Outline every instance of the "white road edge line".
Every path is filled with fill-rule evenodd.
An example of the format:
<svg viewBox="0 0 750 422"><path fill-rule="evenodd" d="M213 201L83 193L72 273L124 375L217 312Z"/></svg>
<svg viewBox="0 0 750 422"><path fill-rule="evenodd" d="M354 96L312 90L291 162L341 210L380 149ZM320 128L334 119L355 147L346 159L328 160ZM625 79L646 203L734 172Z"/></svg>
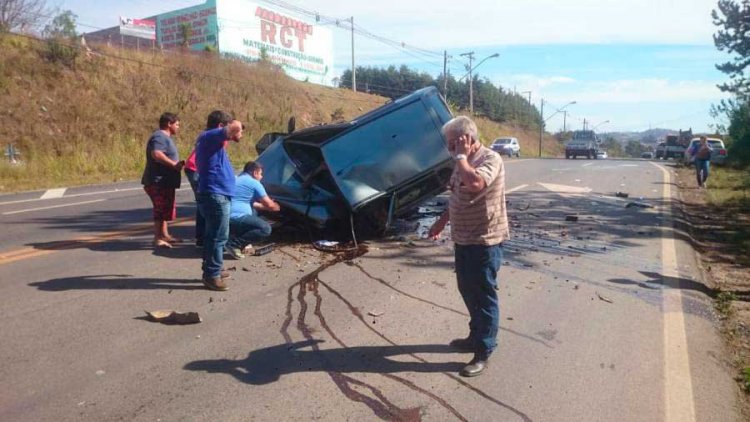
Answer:
<svg viewBox="0 0 750 422"><path fill-rule="evenodd" d="M68 188L60 188L56 189L52 189L48 190L39 198L37 199L46 199L59 198L63 197L65 192Z"/></svg>
<svg viewBox="0 0 750 422"><path fill-rule="evenodd" d="M51 209L65 207L80 205L105 201L108 199L98 199L96 200L74 203L57 205L53 206L44 207L29 209L21 210L6 212L2 213L2 215L9 215L37 211Z"/></svg>
<svg viewBox="0 0 750 422"><path fill-rule="evenodd" d="M694 400L684 316L682 302L682 294L678 284L676 245L672 231L674 227L672 222L662 234L662 274L666 288L662 290L664 323L663 327L664 347L665 382L664 386L665 400L665 422L690 422L696 420ZM658 164L650 163L662 171L664 176L663 197L666 201L671 201L671 177L669 172ZM671 210L665 207L661 209L662 214L671 214Z"/></svg>
<svg viewBox="0 0 750 422"><path fill-rule="evenodd" d="M515 187L505 191L507 192L505 193L511 193L522 189L528 186L528 184L524 184Z"/></svg>
<svg viewBox="0 0 750 422"><path fill-rule="evenodd" d="M136 188L130 188L91 192L85 193L75 194L64 196L64 198L72 198L84 196L88 196L112 193L127 192L137 190L142 190L144 187L138 187ZM44 197L12 201L0 202L0 206L4 205L8 205L21 203L34 202L50 199L56 199L63 198L62 197L50 198L46 198ZM191 188L188 187L184 188L176 189L176 191L181 191L186 190Z"/></svg>

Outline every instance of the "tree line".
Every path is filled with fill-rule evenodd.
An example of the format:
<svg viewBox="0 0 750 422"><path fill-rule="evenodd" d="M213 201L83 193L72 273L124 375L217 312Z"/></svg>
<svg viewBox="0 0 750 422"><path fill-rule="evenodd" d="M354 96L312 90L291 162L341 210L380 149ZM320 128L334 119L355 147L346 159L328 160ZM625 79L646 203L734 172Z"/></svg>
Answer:
<svg viewBox="0 0 750 422"><path fill-rule="evenodd" d="M750 62L750 38L747 31L750 20L750 0L719 0L717 8L712 11L713 24L718 27L718 31L714 34L714 43L718 50L729 54L733 56L729 61L716 65L717 69L729 76L729 81L718 86L721 90L732 95L731 99L723 100L712 108L713 118L720 118L728 123L722 124L717 124L717 129L728 136L729 158L739 165L744 167L750 165L750 78L747 73Z"/></svg>
<svg viewBox="0 0 750 422"><path fill-rule="evenodd" d="M356 78L357 90L379 95L393 99L403 96L415 90L429 86L436 86L445 97L448 103L455 108L469 110L469 79L458 80L449 73L447 80L442 74L435 78L426 73L413 70L405 65L398 67L392 65L386 68L370 67L356 67ZM487 80L475 75L472 82L473 88L473 107L475 115L481 115L499 123L514 123L527 129L539 127L540 115L537 109L529 103L526 97L500 86L496 86ZM352 73L350 68L341 75L339 87L352 87Z"/></svg>

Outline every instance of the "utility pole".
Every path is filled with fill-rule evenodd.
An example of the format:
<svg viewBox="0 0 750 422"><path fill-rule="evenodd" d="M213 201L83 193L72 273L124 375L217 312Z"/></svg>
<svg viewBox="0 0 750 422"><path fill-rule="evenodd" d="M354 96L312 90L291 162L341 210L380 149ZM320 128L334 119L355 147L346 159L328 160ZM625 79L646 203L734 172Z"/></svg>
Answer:
<svg viewBox="0 0 750 422"><path fill-rule="evenodd" d="M540 116L540 126L539 147L539 156L541 159L542 153L542 141L544 129L544 101L542 97L541 101Z"/></svg>
<svg viewBox="0 0 750 422"><path fill-rule="evenodd" d="M354 45L354 19L352 15L351 20L351 47L352 69L352 90L356 92L357 91L356 84L356 70L355 66Z"/></svg>
<svg viewBox="0 0 750 422"><path fill-rule="evenodd" d="M468 67L469 75L469 84L470 96L469 100L470 114L473 115L473 74L472 76L473 67L472 65L474 57L474 51L466 53L461 54L461 56L465 56L469 58L469 63Z"/></svg>
<svg viewBox="0 0 750 422"><path fill-rule="evenodd" d="M583 128L584 132L586 130L587 122L585 118L583 120Z"/></svg>
<svg viewBox="0 0 750 422"><path fill-rule="evenodd" d="M565 134L566 130L566 122L567 114L567 110L563 110L564 115L564 119L563 134Z"/></svg>
<svg viewBox="0 0 750 422"><path fill-rule="evenodd" d="M530 91L522 91L521 94L528 94L528 102L531 107L531 95L532 91L528 90Z"/></svg>
<svg viewBox="0 0 750 422"><path fill-rule="evenodd" d="M444 50L444 67L443 71L444 83L443 95L447 102L447 77L448 79L447 72L447 60L448 62L447 50Z"/></svg>

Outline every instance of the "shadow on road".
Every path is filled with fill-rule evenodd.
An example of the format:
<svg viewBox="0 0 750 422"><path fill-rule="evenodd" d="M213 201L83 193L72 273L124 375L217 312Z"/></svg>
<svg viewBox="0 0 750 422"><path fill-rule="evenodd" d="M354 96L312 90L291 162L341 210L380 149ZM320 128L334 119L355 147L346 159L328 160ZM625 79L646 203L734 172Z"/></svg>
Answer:
<svg viewBox="0 0 750 422"><path fill-rule="evenodd" d="M719 292L693 280L678 277L664 276L656 272L638 271L643 275L649 279L644 281L639 281L627 279L609 279L608 282L623 285L634 285L648 289L659 289L668 288L694 291L702 293L714 299Z"/></svg>
<svg viewBox="0 0 750 422"><path fill-rule="evenodd" d="M457 372L466 364L459 361L453 362L405 362L388 359L393 356L408 355L418 353L458 353L446 345L367 346L331 349L299 350L321 344L322 340L299 341L290 345L282 344L252 351L245 359L237 360L223 359L196 361L186 364L184 369L194 371L204 371L208 373L223 373L231 375L241 382L256 385L262 385L277 381L284 375L300 372L356 373L388 373L409 372L430 373Z"/></svg>
<svg viewBox="0 0 750 422"><path fill-rule="evenodd" d="M46 281L28 283L29 285L43 291L93 290L104 289L114 289L112 290L125 289L131 290L140 289L178 289L185 290L204 289L200 280L141 278L134 278L129 275L93 275L89 276L80 276L59 278Z"/></svg>

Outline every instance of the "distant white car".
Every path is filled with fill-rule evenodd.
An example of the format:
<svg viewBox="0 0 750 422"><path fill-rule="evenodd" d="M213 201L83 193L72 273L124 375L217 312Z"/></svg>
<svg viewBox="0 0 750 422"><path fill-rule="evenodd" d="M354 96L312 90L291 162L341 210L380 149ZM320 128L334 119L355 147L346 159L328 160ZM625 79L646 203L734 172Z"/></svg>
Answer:
<svg viewBox="0 0 750 422"><path fill-rule="evenodd" d="M727 159L727 150L724 145L723 141L717 138L707 138L707 141L712 150L710 162L716 164L723 165ZM691 154L691 150L697 147L700 142L700 138L694 138L685 152L683 159L685 163L690 163L694 161L694 158Z"/></svg>
<svg viewBox="0 0 750 422"><path fill-rule="evenodd" d="M515 156L520 158L520 145L516 137L502 137L496 139L491 145L491 149L497 152L502 155L506 155L510 157Z"/></svg>
<svg viewBox="0 0 750 422"><path fill-rule="evenodd" d="M598 150L596 153L596 158L599 159L607 159L608 157L607 152L603 150Z"/></svg>

